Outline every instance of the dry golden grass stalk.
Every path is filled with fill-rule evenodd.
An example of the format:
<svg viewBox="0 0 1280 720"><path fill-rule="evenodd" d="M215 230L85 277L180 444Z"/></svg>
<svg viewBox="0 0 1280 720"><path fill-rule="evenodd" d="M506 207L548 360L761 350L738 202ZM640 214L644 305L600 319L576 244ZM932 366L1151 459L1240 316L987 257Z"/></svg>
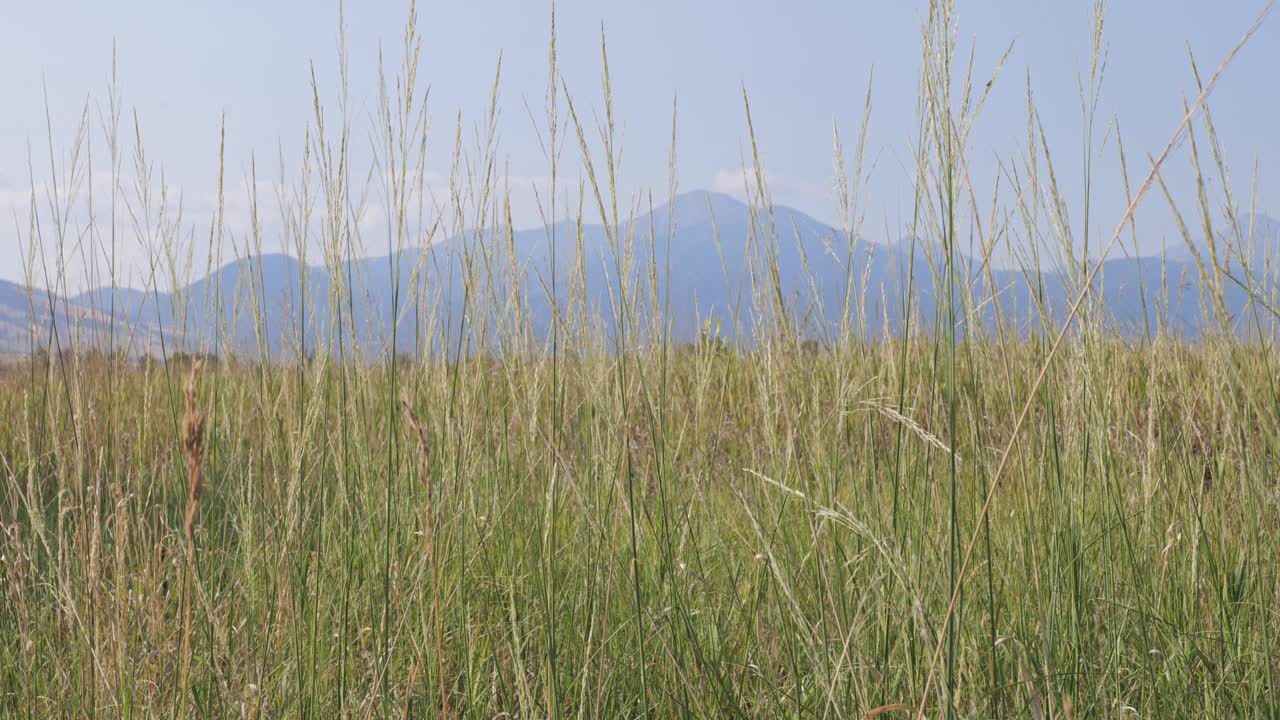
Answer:
<svg viewBox="0 0 1280 720"><path fill-rule="evenodd" d="M895 712L909 712L914 710L913 706L901 703L895 703L880 706L869 711L864 716L864 718L872 718L886 713Z"/></svg>
<svg viewBox="0 0 1280 720"><path fill-rule="evenodd" d="M426 506L426 525L424 529L429 541L433 538L434 530L434 500L429 461L429 445L420 421L407 397L402 396L401 400L407 423L414 434L417 446L419 465L419 475L427 501Z"/></svg>
<svg viewBox="0 0 1280 720"><path fill-rule="evenodd" d="M911 418L900 413L892 407L872 401L863 401L862 405L875 410L889 419L906 427L927 444L948 455L953 454L952 449L945 444L941 439L927 430ZM962 458L956 453L955 458L957 465L962 464Z"/></svg>
<svg viewBox="0 0 1280 720"><path fill-rule="evenodd" d="M188 473L188 500L184 523L187 552L187 561L183 589L182 666L181 676L180 717L185 717L189 685L191 618L192 607L191 594L195 568L195 545L194 526L200 498L203 493L202 466L205 448L204 441L205 417L197 410L195 393L196 379L200 364L197 360L192 365L185 392L186 404L182 427L182 437L183 451Z"/></svg>
<svg viewBox="0 0 1280 720"><path fill-rule="evenodd" d="M421 423L407 396L402 396L401 401L406 421L416 440L419 465L419 474L426 500L424 512L424 543L426 555L432 576L431 624L434 632L438 672L437 685L439 689L442 717L451 717L448 689L448 677L443 646L443 624L440 603L440 569L436 555L435 523L436 519L436 498L433 492L432 477L430 470L430 447Z"/></svg>
<svg viewBox="0 0 1280 720"><path fill-rule="evenodd" d="M420 463L425 470L427 463L429 448L422 425L413 408L407 396L402 396L401 400L407 421L416 438ZM422 480L426 489L430 489L430 479L424 475Z"/></svg>

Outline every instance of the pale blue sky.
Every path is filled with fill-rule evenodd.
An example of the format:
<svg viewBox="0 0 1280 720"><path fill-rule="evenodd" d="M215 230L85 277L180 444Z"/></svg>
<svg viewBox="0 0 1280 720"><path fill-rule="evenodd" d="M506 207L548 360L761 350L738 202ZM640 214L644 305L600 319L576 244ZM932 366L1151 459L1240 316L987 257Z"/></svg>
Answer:
<svg viewBox="0 0 1280 720"><path fill-rule="evenodd" d="M672 97L679 93L679 181L682 190L719 187L739 168L746 134L740 87L745 84L775 198L834 223L832 119L852 145L869 76L875 70L869 153L878 160L868 193L868 238L880 239L909 212L922 2L618 1L559 0L558 7L561 67L580 106L599 106L599 23L608 33L616 112L625 129L623 189L665 191ZM4 2L0 49L5 107L0 114L0 193L6 216L0 226L0 252L17 252L12 210L31 183L26 161L28 139L36 152L36 183L48 178L42 82L47 86L57 148L64 152L87 94L101 100L116 42L125 104L138 112L148 153L192 198L209 193L214 183L218 116L226 112L229 175L245 174L251 149L258 151L261 176L277 181L276 147L296 154L311 111L307 64L314 59L323 87L335 86L337 3L229 0L213 3L140 1L115 3L64 0ZM1079 213L1082 146L1077 74L1088 70L1090 2L959 1L961 48L976 42L978 67L984 76L1012 40L1016 47L972 139L973 174L979 188L990 188L999 160L1014 160L1023 145L1027 72L1072 211ZM499 51L503 52L501 147L514 176L535 177L547 174L524 103L540 112L546 87L548 4L543 1L419 2L420 29L424 37L423 80L430 84L435 134L431 170L446 173L454 119L460 110L467 125L482 119ZM1099 113L1102 122L1119 115L1132 163L1159 151L1181 118L1183 97L1194 94L1186 47L1209 73L1257 14L1263 0L1193 1L1116 0L1108 8L1106 39L1110 57ZM1273 179L1280 163L1276 69L1280 67L1280 16L1264 27L1222 81L1211 102L1230 160L1237 191L1247 195L1256 161L1261 171L1260 206L1280 214L1280 197ZM362 120L374 102L378 42L396 62L405 2L352 3L346 7L354 99ZM1109 233L1124 205L1110 150L1099 164L1094 225ZM1145 230L1152 248L1171 228L1154 209ZM1170 177L1179 193L1189 191L1185 154L1177 156ZM533 225L537 217L527 197L516 204L517 225ZM0 276L16 280L21 270L6 262Z"/></svg>

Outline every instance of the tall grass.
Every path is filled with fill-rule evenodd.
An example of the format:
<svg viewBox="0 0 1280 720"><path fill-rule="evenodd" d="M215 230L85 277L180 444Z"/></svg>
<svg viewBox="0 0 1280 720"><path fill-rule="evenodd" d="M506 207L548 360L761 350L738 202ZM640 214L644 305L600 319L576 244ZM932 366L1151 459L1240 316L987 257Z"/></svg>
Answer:
<svg viewBox="0 0 1280 720"><path fill-rule="evenodd" d="M1276 276L1255 264L1255 231L1242 220L1207 98L1271 5L1211 75L1189 63L1198 87L1166 148L1132 178L1118 122L1112 123L1127 205L1109 237L1091 233L1105 48L1103 4L1094 5L1090 69L1081 83L1083 207L1069 204L1028 90L1026 143L986 189L969 174L969 138L1009 53L984 72L956 45L956 8L940 0L923 17L914 199L900 286L875 287L863 265L867 135L875 116L870 80L852 154L833 132L843 286L838 307L822 304L814 264L773 204L747 92L742 95L751 168L747 238L716 237L721 266L748 269L732 316L696 318L703 335L684 343L668 282L681 216L654 213L662 197L622 195L625 157L602 30L600 109L589 109L560 73L553 7L544 116L536 116L552 186L537 197L550 262L543 277L517 245L499 139L499 60L488 110L473 131L457 119L445 198L427 186L430 104L420 76L416 9L412 7L395 63L380 64L369 167L357 167L344 33L339 32L339 87L331 100L312 73L313 111L299 161L269 204L250 183L248 227L227 226L221 137L215 214L197 229L143 147L140 118L126 119L115 76L94 125L88 105L62 162L50 129L48 196L34 196L23 228L33 342L19 369L0 376L0 716L206 717L1279 717L1280 391L1275 360ZM1133 289L1144 308L1141 335L1123 335L1092 290L1115 248L1142 236L1134 211L1159 186L1200 273L1204 333L1189 340L1169 324L1174 282ZM318 253L328 285L321 293L303 263L281 343L273 343L263 207L279 208L282 245L304 260ZM122 244L149 250L145 296L176 289L172 307L118 305ZM384 250L393 287L388 316L366 326L367 279L353 258ZM1188 222L1161 174L1184 147L1196 174L1195 222ZM991 269L1003 254L1021 265L1035 306L1010 312ZM182 291L229 259L249 259L244 288ZM1053 315L1040 272L1057 265L1071 278L1066 314ZM77 308L68 300L70 262L110 291ZM811 298L787 294L779 258L799 247ZM678 197L679 114L673 101L667 201ZM588 268L588 224L602 228L605 268ZM89 183L103 147L112 180L107 199ZM1229 317L1226 290L1245 292L1248 317ZM869 312L902 312L895 334ZM366 237L369 214L381 212L380 237ZM601 297L588 286L598 269L609 284ZM938 299L933 318L920 309L924 293Z"/></svg>

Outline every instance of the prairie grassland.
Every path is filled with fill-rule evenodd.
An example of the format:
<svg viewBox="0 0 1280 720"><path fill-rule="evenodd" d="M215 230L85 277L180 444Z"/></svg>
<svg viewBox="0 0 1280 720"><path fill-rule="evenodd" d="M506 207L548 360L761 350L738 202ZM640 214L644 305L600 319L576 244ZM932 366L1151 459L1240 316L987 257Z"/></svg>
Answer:
<svg viewBox="0 0 1280 720"><path fill-rule="evenodd" d="M944 261L932 272L942 307L900 335L866 337L852 270L847 315L823 343L810 343L767 272L787 229L773 227L763 170L752 189L762 250L751 336L676 344L666 332L672 313L652 280L663 272L661 232L628 236L614 187L619 155L607 74L599 127L589 125L557 74L553 35L545 125L549 146L581 151L582 189L567 214L606 226L618 266L608 333L581 302L556 313L545 335L532 332L519 300L502 305L481 280L509 228L498 172L456 187L457 230L496 246L465 261L469 316L505 319L476 344L452 322L423 320L456 352L370 362L346 345L341 327L305 363L190 362L169 347L150 365L117 353L60 353L52 341L0 375L0 709L4 717L1105 717L1280 717L1280 374L1274 339L1275 278L1245 278L1255 332L1242 334L1214 301L1240 274L1221 262L1230 247L1197 253L1208 329L1194 340L1155 328L1136 339L1118 334L1087 290L1106 255L1139 233L1128 214L1081 253L1062 226L1060 199L1031 109L1017 205L991 212L965 175L965 138L981 107L983 82L957 60L950 4L933 3L923 31L916 237ZM960 291L958 238L974 218L1003 217L976 230L985 253L1023 237L1024 253L1057 252L1078 275L1068 323L1031 329L977 319L991 306ZM346 163L352 124L316 97L315 122L285 225L315 229L330 268L358 247L362 173ZM404 40L406 62L381 105L378 190L394 220L387 243L393 252L421 244L424 119L412 19ZM134 199L120 232L171 247L154 265L178 279L184 241L147 176L127 189L118 96L113 93L101 127L119 193ZM1202 162L1226 180L1211 116L1202 111L1216 74L1207 74L1170 148L1195 131ZM1204 197L1187 215L1216 242L1243 249L1252 238ZM838 142L840 199L854 239L863 142L849 160ZM1161 155L1126 182L1135 205L1160 186ZM65 215L30 230L33 247L47 248L74 234ZM1085 97L1101 84L1102 7ZM498 151L485 142L463 167L497 168ZM551 275L546 292L559 299L574 277ZM329 300L339 309L359 300L341 285ZM546 198L548 218L565 216L564 199ZM207 231L216 245L226 240L220 220ZM991 332L961 332L967 318Z"/></svg>
<svg viewBox="0 0 1280 720"><path fill-rule="evenodd" d="M206 482L192 567L191 698L200 715L231 715L434 714L446 703L454 715L671 715L849 715L919 696L956 573L956 543L974 533L994 462L1045 353L1043 346L977 342L962 349L954 392L959 423L946 424L952 390L929 343L757 358L691 350L670 358L628 359L626 387L613 360L566 360L554 389L548 361L406 367L396 381L422 423L423 452L390 394L386 368L200 372L196 392L207 426ZM1069 350L1042 388L989 512L932 700L966 717L1034 714L1122 715L1126 705L1149 715L1265 715L1274 705L1278 533L1275 374L1260 350L1103 342ZM114 385L83 376L70 387L73 413L39 395L64 393L58 383L6 383L3 393L6 528L3 656L7 714L169 714L176 703L187 557L182 527L189 491L179 428L185 373L117 373ZM878 410L898 407L920 430Z"/></svg>

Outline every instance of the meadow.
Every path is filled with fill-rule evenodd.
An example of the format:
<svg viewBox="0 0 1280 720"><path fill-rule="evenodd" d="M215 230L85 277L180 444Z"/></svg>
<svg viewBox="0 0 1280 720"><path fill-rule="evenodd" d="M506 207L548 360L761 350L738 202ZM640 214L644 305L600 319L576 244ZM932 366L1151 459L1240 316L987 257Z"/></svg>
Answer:
<svg viewBox="0 0 1280 720"><path fill-rule="evenodd" d="M561 84L552 34L545 125L549 147L567 147L584 171L574 198L546 197L546 217L604 224L617 271L607 307L586 303L575 271L499 291L492 280L511 230L496 147L459 148L452 217L462 235L466 322L406 310L428 339L418 348L389 347L374 361L347 345L356 287L335 283L324 345L293 362L223 353L215 336L195 355L163 333L149 362L117 347L115 309L98 338L55 327L0 373L0 717L815 717L1280 717L1280 359L1275 355L1276 277L1241 273L1252 229L1215 208L1236 207L1230 188L1206 98L1232 58L1206 73L1165 153L1125 169L1131 208L1082 251L1063 219L1051 161L1031 109L1016 204L999 210L965 174L966 138L991 87L955 45L953 8L938 1L924 18L914 231L940 301L927 319L912 310L912 287L894 289L907 324L899 333L869 334L855 266L840 315L812 332L802 301L783 296L771 267L789 229L774 224L764 171L749 188L755 253L750 318L708 322L696 339L676 339L661 282L671 228L622 232L650 201L618 197L618 134L604 60L605 108L589 114ZM317 95L306 157L281 212L333 268L356 249L366 182L390 209L389 251L422 243L425 122L411 16L401 66L375 118L379 176L348 163L353 120ZM1160 166L1178 148L1213 178L1181 223L1201 274L1205 330L1194 338L1163 329L1161 289L1151 289L1153 326L1121 333L1089 289L1106 258L1139 235L1133 208L1161 200ZM99 132L122 198L90 198L121 232L167 248L154 265L178 277L189 235L161 207L146 161L114 94ZM1011 245L1015 255L1058 257L1074 281L1068 315L1030 327L1002 317L988 299L957 287ZM837 190L849 245L857 240L864 143L837 140ZM79 231L64 213L28 231L34 248L59 247ZM531 329L529 292L561 298L544 333ZM1082 94L1101 85L1102 6ZM1229 318L1220 301L1229 286L1248 292L1249 314ZM983 249L977 269L961 266L961 242ZM550 247L574 257L573 232ZM225 244L221 221L198 232ZM552 177L567 160L549 153Z"/></svg>

